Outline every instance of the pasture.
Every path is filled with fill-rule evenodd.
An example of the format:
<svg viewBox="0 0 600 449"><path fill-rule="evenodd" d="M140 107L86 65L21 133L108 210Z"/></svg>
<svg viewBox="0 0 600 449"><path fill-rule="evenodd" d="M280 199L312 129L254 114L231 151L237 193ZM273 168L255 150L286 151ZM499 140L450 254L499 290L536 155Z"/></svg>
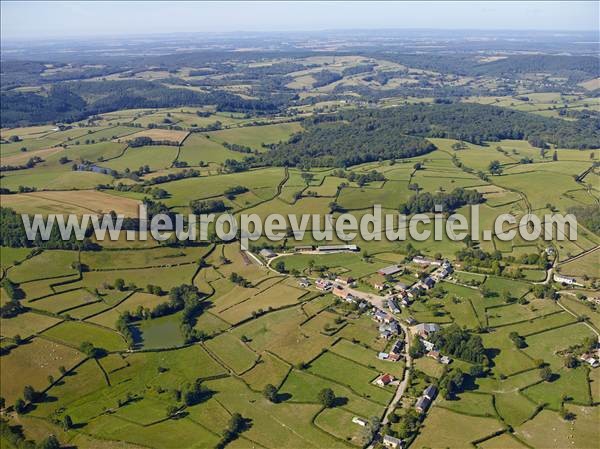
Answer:
<svg viewBox="0 0 600 449"><path fill-rule="evenodd" d="M4 318L0 319L0 335L11 338L18 334L23 338L27 338L32 335L39 333L60 322L60 319L45 315L31 312L27 312L12 318Z"/></svg>
<svg viewBox="0 0 600 449"><path fill-rule="evenodd" d="M583 407L571 405L567 405L567 410L572 411L578 417L573 421L568 421L561 419L558 413L548 410L544 410L537 415L534 419L527 422L516 429L516 436L529 445L537 447L571 447L592 448L598 440L599 436L598 426L594 424L598 422L598 407ZM548 429L552 429L551 433Z"/></svg>
<svg viewBox="0 0 600 449"><path fill-rule="evenodd" d="M155 146L129 147L123 155L109 161L99 164L103 167L118 171L133 170L137 170L141 167L148 165L151 170L158 170L170 167L178 154L177 147L171 146L163 146L157 145Z"/></svg>
<svg viewBox="0 0 600 449"><path fill-rule="evenodd" d="M566 367L564 350L595 334L581 320L600 328L600 316L590 302L576 294L592 295L597 253L571 258L598 245L600 237L581 225L577 242L553 241L561 274L577 277L586 287L562 292L559 302L533 297L533 283L543 281L546 271L511 258L539 253L551 243L518 239L505 243L496 238L473 246L502 257L503 275L491 275L486 253L479 264L456 256L468 241L397 241L356 239L358 253L296 254L291 250L298 244L325 244L306 234L299 241L289 238L275 248L286 269L276 273L239 250L238 242L180 246L150 240L103 242L96 251L45 250L29 258L33 248L0 248L2 276L16 282L25 294L20 315L1 319L2 350L1 393L12 406L27 384L48 394L25 415L9 417L37 439L56 431L63 444L93 448L216 447L232 413L241 413L251 425L227 448L358 448L366 444L366 429L351 422L353 417L381 417L397 386L379 387L371 382L383 372L402 379L406 363L378 360L377 353L389 351L397 338L383 339L370 309L362 310L314 290L315 277L342 275L356 277L358 290L375 294L371 281L376 270L391 264L405 264L408 272L394 280L410 283L429 270L404 260L417 254L448 258L457 270L441 284L439 297L426 293L396 315L426 323L455 324L481 339L489 360L484 377L467 376L463 389L450 400L439 395L423 418L410 448L592 448L597 439L599 369ZM172 212L190 212L193 200L221 200L232 214L323 214L344 209L360 220L378 203L389 213L421 193L440 194L459 188L479 191L486 200L479 206L482 231L501 213L565 211L573 205L595 205L600 197L592 171L579 183L573 177L586 171L600 153L557 148L557 162L525 140L502 140L454 149L455 139L429 138L438 148L422 156L349 165L332 158L332 166L274 166L260 162L274 145L306 130L299 118L356 107L354 101L327 98L330 93L357 96L362 89L391 92L368 107L433 102L434 98L396 95L395 89L416 88L422 75L434 86L473 86L480 81L363 57L324 56L300 59L305 68L281 75L301 100L276 115L221 110L222 105L113 111L60 132L50 125L0 130L2 165L23 165L34 155L44 159L34 167L3 171L1 204L20 213L118 213L133 218L146 193L111 189L119 183L164 189L166 196L158 200ZM233 60L222 62L233 70L222 78L209 74L220 69L211 64L206 75L189 76L196 67L131 71L109 75L114 80L153 80L167 87L208 93L213 82L249 101L260 97L252 79L235 78L245 69L289 64L289 60L254 61L243 67ZM134 344L130 350L116 326L120 314L152 310L169 300L169 289L188 283L199 287L203 309L192 313L191 323L201 335L184 334L181 324L189 309L130 323ZM574 121L551 107L565 102L573 112L598 103L589 97L548 92L528 94L528 101L515 97L468 97L463 101L486 103ZM427 383L444 382L449 369L459 368L467 374L473 365L452 354L453 362L448 367L427 356L414 359L408 387L394 413L403 416ZM185 385L198 381L209 390L199 403L184 405ZM117 171L115 177L71 168L82 161ZM108 352L96 360L88 358L79 348L85 340ZM342 74L343 79L315 88L321 69ZM323 388L332 388L336 397L334 408L322 408L318 396ZM173 143L135 148L127 145L138 136ZM200 171L198 176L176 180L157 178L180 173L185 165ZM362 63L373 64L372 72L346 76L341 72ZM263 389L270 383L277 388L275 404L264 398ZM55 424L68 414L77 428L65 431ZM555 373L549 382L540 379L540 360ZM386 177L373 182L355 179L374 170ZM565 422L557 412L564 405L577 419ZM498 160L504 173L491 176L488 165ZM245 161L249 164L237 173L226 160ZM307 276L312 286L300 289L297 276ZM166 417L167 406L182 409L178 417ZM525 346L517 349L510 333L522 336ZM188 86L176 85L170 76L195 83ZM151 171L138 178L133 172L147 165ZM165 294L151 294L148 285L159 285ZM249 286L237 285L234 274L248 280ZM9 288L1 290L2 305L7 303ZM455 210L470 217L468 204ZM237 186L248 190L238 194L226 193ZM384 84L372 78L384 74L389 77ZM162 124L176 129L157 129L150 124ZM522 267L522 278L508 277ZM7 141L13 134L22 137L20 142ZM392 420L391 430L405 430Z"/></svg>
<svg viewBox="0 0 600 449"><path fill-rule="evenodd" d="M126 345L124 339L116 332L99 326L87 323L74 321L65 321L44 332L42 336L46 338L74 348L78 348L82 342L90 342L96 347L104 349L107 351L117 351L126 349Z"/></svg>
<svg viewBox="0 0 600 449"><path fill-rule="evenodd" d="M262 145L287 141L292 134L302 130L302 126L296 122L257 126L241 127L207 133L208 136L218 142L225 142L233 144L244 145L252 148L258 151L264 151Z"/></svg>
<svg viewBox="0 0 600 449"><path fill-rule="evenodd" d="M430 411L426 420L413 444L417 447L443 448L448 447L465 448L470 446L471 442L493 434L503 428L502 424L497 420L493 418L469 416L456 413L440 407L433 407ZM445 429L443 441L439 439L439 431L440 427Z"/></svg>
<svg viewBox="0 0 600 449"><path fill-rule="evenodd" d="M69 347L38 337L10 351L9 355L2 355L2 361L3 367L0 371L0 388L1 394L9 404L13 404L17 398L22 397L23 389L26 385L31 385L38 391L44 389L48 384L47 376L52 375L57 379L60 375L59 367L63 366L68 370L85 357L80 352Z"/></svg>
<svg viewBox="0 0 600 449"><path fill-rule="evenodd" d="M122 141L129 142L140 137L146 137L150 138L154 141L166 141L177 142L179 145L185 139L189 132L183 131L173 130L154 128L156 129L149 129L130 134L125 137L121 138L117 138L118 143Z"/></svg>

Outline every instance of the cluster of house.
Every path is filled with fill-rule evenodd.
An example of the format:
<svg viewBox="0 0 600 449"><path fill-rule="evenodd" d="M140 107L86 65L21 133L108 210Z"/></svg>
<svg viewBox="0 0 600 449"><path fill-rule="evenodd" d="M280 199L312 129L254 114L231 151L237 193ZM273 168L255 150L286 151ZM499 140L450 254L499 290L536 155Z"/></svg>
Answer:
<svg viewBox="0 0 600 449"><path fill-rule="evenodd" d="M413 257L412 262L418 265L425 266L441 266L443 262L442 260L429 258L424 256L416 255L418 256Z"/></svg>
<svg viewBox="0 0 600 449"><path fill-rule="evenodd" d="M432 289L435 285L435 283L449 276L453 271L452 264L447 260L441 260L431 259L420 256L415 256L412 260L413 263L424 266L437 266L438 268L428 276L413 286L425 290Z"/></svg>
<svg viewBox="0 0 600 449"><path fill-rule="evenodd" d="M352 422L359 425L363 427L366 427L368 424L367 420L364 419L356 416L355 415L352 419Z"/></svg>
<svg viewBox="0 0 600 449"><path fill-rule="evenodd" d="M310 286L310 282L307 278L303 277L299 279L298 282L299 287L304 288L306 288Z"/></svg>
<svg viewBox="0 0 600 449"><path fill-rule="evenodd" d="M330 292L335 296L349 303L354 303L358 302L358 307L361 309L365 309L369 304L365 301L360 300L346 289L354 284L354 279L350 277L338 277L333 282L327 279L320 278L315 281L315 288L320 291L326 292Z"/></svg>
<svg viewBox="0 0 600 449"><path fill-rule="evenodd" d="M583 354L578 358L583 362L589 364L592 368L596 368L600 366L600 350L596 350L595 353L591 352L588 352Z"/></svg>
<svg viewBox="0 0 600 449"><path fill-rule="evenodd" d="M259 255L264 258L266 259L270 259L276 257L277 255L275 252L270 249L266 248L264 248L259 251Z"/></svg>
<svg viewBox="0 0 600 449"><path fill-rule="evenodd" d="M600 296L592 297L587 296L587 301L593 303L597 305L600 305Z"/></svg>
<svg viewBox="0 0 600 449"><path fill-rule="evenodd" d="M333 282L327 279L320 278L315 281L315 288L320 291L327 292L332 290L333 288Z"/></svg>
<svg viewBox="0 0 600 449"><path fill-rule="evenodd" d="M440 352L436 349L434 344L427 339L431 334L440 330L440 326L434 323L421 323L412 327L411 330L415 336L417 335L425 348L427 352L426 355L431 358L432 358L440 363L447 365L453 361L448 357L440 354Z"/></svg>
<svg viewBox="0 0 600 449"><path fill-rule="evenodd" d="M403 340L399 339L394 344L389 352L379 352L378 357L381 360L391 361L393 362L401 360L403 356L404 342Z"/></svg>
<svg viewBox="0 0 600 449"><path fill-rule="evenodd" d="M379 328L380 337L387 340L393 337L401 334L401 329L399 323L392 316L381 310L377 309L373 315L373 319L380 323Z"/></svg>
<svg viewBox="0 0 600 449"><path fill-rule="evenodd" d="M386 267L382 268L377 271L377 275L371 278L371 284L374 289L378 291L382 291L389 287L388 282L389 277L399 273L403 272L403 268L397 265L393 265Z"/></svg>
<svg viewBox="0 0 600 449"><path fill-rule="evenodd" d="M390 384L395 381L395 380L394 376L388 373L385 373L380 376L375 380L375 384L381 387L384 387Z"/></svg>
<svg viewBox="0 0 600 449"><path fill-rule="evenodd" d="M554 273L553 278L554 282L567 285L582 286L582 284L578 283L576 279L572 277L565 276L557 273Z"/></svg>
<svg viewBox="0 0 600 449"><path fill-rule="evenodd" d="M340 298L350 304L354 303L358 303L358 307L362 310L368 307L368 302L361 300L341 286L336 284L334 284L332 291L333 295Z"/></svg>
<svg viewBox="0 0 600 449"><path fill-rule="evenodd" d="M294 247L294 251L299 253L308 252L330 253L335 252L355 252L359 250L357 245L350 244L348 245L324 245L315 247L311 245L303 245Z"/></svg>
<svg viewBox="0 0 600 449"><path fill-rule="evenodd" d="M384 436L382 441L384 446L389 449L401 449L402 447L402 441L399 439L395 437L388 435L384 435Z"/></svg>
<svg viewBox="0 0 600 449"><path fill-rule="evenodd" d="M75 166L77 171L90 171L95 173L106 174L110 174L114 171L112 169L98 166L97 165L80 163Z"/></svg>
<svg viewBox="0 0 600 449"><path fill-rule="evenodd" d="M421 413L425 413L431 404L435 397L437 393L437 387L434 385L429 385L424 391L415 404L415 408L417 412Z"/></svg>
<svg viewBox="0 0 600 449"><path fill-rule="evenodd" d="M421 256L416 256L412 261L419 265L429 266L430 265L439 267L435 271L425 278L409 286L401 282L397 282L392 285L393 292L388 297L388 301L387 305L392 313L400 313L400 306L405 307L409 306L416 294L420 291L428 290L434 287L437 282L447 277L453 272L453 268L451 264L448 260L440 260L425 258ZM375 290L382 291L389 287L387 280L392 275L400 272L404 269L396 265L392 265L378 270L378 276L371 279L371 284Z"/></svg>
<svg viewBox="0 0 600 449"><path fill-rule="evenodd" d="M328 291L332 290L334 286L339 286L340 288L349 287L353 287L356 285L356 281L353 277L349 276L345 276L339 275L332 281L328 279L322 278L317 279L315 285L318 290L324 291Z"/></svg>
<svg viewBox="0 0 600 449"><path fill-rule="evenodd" d="M428 409L435 398L437 394L437 387L434 385L428 385L423 392L423 393L418 399L415 405L415 408L418 413L425 413ZM388 435L384 435L382 441L383 445L387 448L392 449L402 449L402 440L392 436Z"/></svg>
<svg viewBox="0 0 600 449"><path fill-rule="evenodd" d="M400 309L396 299L395 297L391 297L391 298L387 300L387 306L389 309L393 314L397 314L400 313Z"/></svg>

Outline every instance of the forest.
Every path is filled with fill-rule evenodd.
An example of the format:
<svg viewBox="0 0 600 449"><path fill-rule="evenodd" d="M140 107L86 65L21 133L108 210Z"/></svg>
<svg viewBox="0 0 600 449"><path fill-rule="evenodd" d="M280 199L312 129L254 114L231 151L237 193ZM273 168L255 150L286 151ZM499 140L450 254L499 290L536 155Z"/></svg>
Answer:
<svg viewBox="0 0 600 449"><path fill-rule="evenodd" d="M47 95L30 92L1 92L0 97L1 127L30 125L51 122L55 123L62 122L70 123L97 114L123 109L216 105L218 110L263 113L268 112L272 113L278 111L278 105L268 100L245 99L227 92L215 90L209 93L202 93L187 89L169 88L157 83L141 80L120 80L116 81L93 81L64 83L51 88Z"/></svg>
<svg viewBox="0 0 600 449"><path fill-rule="evenodd" d="M343 121L351 123L356 129L371 121L365 130L367 133L373 127L394 127L393 131L415 136L449 138L480 144L507 139L537 140L539 142L551 143L563 148L574 148L583 149L600 147L600 122L597 118L584 121L568 121L535 115L496 106L476 104L437 103L432 105L420 104L386 110L350 111L333 116L320 116L313 119L315 123ZM360 133L359 128L355 132Z"/></svg>
<svg viewBox="0 0 600 449"><path fill-rule="evenodd" d="M539 116L494 106L474 104L447 104L440 103L432 105L413 105L386 110L363 110L316 116L304 121L306 132L294 135L288 142L273 147L261 160L266 165L277 165L307 167L326 166L345 167L378 160L407 158L433 151L436 147L423 138L428 137L452 138L480 145L504 139L520 139L532 141L539 145L550 143L563 147L584 149L600 147L600 122L597 118L584 121L567 121Z"/></svg>

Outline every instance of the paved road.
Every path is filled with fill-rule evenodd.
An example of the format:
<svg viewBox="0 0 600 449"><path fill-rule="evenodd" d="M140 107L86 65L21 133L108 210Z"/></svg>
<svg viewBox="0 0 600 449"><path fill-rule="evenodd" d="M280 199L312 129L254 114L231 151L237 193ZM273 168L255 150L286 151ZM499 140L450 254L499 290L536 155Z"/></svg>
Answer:
<svg viewBox="0 0 600 449"><path fill-rule="evenodd" d="M567 259L561 262L558 262L558 254L557 254L551 267L546 270L546 276L544 281L538 282L533 282L533 284L540 284L544 285L549 283L553 281L553 272L557 266L563 265L583 257L600 249L600 246L594 247Z"/></svg>
<svg viewBox="0 0 600 449"><path fill-rule="evenodd" d="M383 310L387 312L383 305L383 301L387 299L387 296L383 296L371 293L364 292L350 287L346 287L342 285L341 286L345 288L345 291L351 294L356 297L366 301L370 303L375 307L379 309Z"/></svg>
<svg viewBox="0 0 600 449"><path fill-rule="evenodd" d="M404 373L404 377L399 385L393 398L386 410L382 422L383 426L389 422L389 417L398 405L409 383L409 370L412 365L412 360L409 353L410 347L410 335L408 327L403 324L400 324L404 332L404 336L405 345L404 354L406 362L406 365Z"/></svg>
<svg viewBox="0 0 600 449"><path fill-rule="evenodd" d="M410 333L409 329L400 318L396 318L403 331L404 337L404 355L406 362L406 368L404 371L404 376L402 380L399 384L393 397L386 409L381 424L383 425L387 424L391 415L398 405L402 398L410 380L410 376L409 369L412 365L412 360L409 353L410 345ZM383 301L387 298L379 295L363 292L346 286L345 290L356 297L366 301L375 307L381 310L385 310L383 306ZM369 444L368 449L373 449L375 442L378 438L378 435L375 435L371 443ZM390 315L395 316L394 314L386 310Z"/></svg>

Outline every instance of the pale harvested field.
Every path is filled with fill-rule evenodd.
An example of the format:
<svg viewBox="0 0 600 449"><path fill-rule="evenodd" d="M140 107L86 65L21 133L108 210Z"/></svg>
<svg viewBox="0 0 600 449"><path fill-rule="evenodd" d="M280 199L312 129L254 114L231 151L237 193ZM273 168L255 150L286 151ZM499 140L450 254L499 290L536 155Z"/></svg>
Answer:
<svg viewBox="0 0 600 449"><path fill-rule="evenodd" d="M133 140L138 137L148 137L156 141L166 141L164 140L172 141L180 143L184 140L188 133L187 131L170 130L158 129L147 129L149 130L144 130L137 133L128 135L122 138L116 139L117 142L125 141L129 141Z"/></svg>
<svg viewBox="0 0 600 449"><path fill-rule="evenodd" d="M77 214L90 213L107 213L112 210L127 217L137 217L139 201L134 199L112 195L94 190L80 190L78 191L48 191L6 195L1 195L0 200L3 206L12 208L18 213L73 213Z"/></svg>
<svg viewBox="0 0 600 449"><path fill-rule="evenodd" d="M24 164L32 157L37 156L43 159L55 153L62 151L64 149L61 147L52 147L35 151L20 152L7 157L3 157L1 160L2 165L12 165L14 166Z"/></svg>
<svg viewBox="0 0 600 449"><path fill-rule="evenodd" d="M578 84L588 90L592 91L600 88L600 78L594 78L596 79L591 79L584 82Z"/></svg>
<svg viewBox="0 0 600 449"><path fill-rule="evenodd" d="M56 127L53 125L41 125L39 126L35 126L15 128L4 128L0 129L0 138L5 139L12 135L17 135L23 137L30 137L32 136L37 137L45 134L53 130Z"/></svg>

